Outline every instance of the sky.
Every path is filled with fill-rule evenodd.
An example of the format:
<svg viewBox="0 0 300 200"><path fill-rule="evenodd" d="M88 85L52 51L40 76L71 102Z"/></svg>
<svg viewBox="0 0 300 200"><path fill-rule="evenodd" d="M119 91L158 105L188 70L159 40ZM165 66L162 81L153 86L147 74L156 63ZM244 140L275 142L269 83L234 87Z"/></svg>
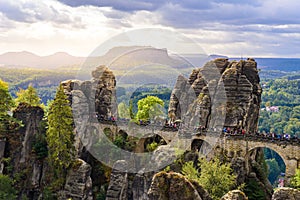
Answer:
<svg viewBox="0 0 300 200"><path fill-rule="evenodd" d="M158 0L0 0L0 53L22 51L29 51L39 55L48 55L58 52L65 52L77 56L87 56L104 43L119 35L134 32L141 29L154 28L158 30L166 30L185 36L203 49L184 52L180 42L162 37L155 42L171 41L169 43L177 44L174 50L183 53L198 53L203 50L206 54L217 54L235 57L300 57L300 0L229 0L225 1L219 0L172 0L168 1ZM128 44L115 42L116 46ZM150 37L145 36L145 40Z"/></svg>

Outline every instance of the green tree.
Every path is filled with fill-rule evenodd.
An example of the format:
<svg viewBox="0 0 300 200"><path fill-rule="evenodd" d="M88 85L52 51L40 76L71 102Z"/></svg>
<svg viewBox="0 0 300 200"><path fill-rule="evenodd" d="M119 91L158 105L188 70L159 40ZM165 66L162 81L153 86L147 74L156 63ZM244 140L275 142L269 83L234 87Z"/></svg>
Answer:
<svg viewBox="0 0 300 200"><path fill-rule="evenodd" d="M5 115L6 115L8 111L10 111L13 106L14 108L14 102L10 94L9 95L8 84L0 79L0 114Z"/></svg>
<svg viewBox="0 0 300 200"><path fill-rule="evenodd" d="M12 200L17 198L16 194L16 190L13 187L13 183L12 179L5 175L1 174L0 175L0 199L3 199Z"/></svg>
<svg viewBox="0 0 300 200"><path fill-rule="evenodd" d="M297 189L300 190L300 169L296 169L296 174L295 175L291 180L291 185L292 187Z"/></svg>
<svg viewBox="0 0 300 200"><path fill-rule="evenodd" d="M30 85L26 90L20 89L19 92L16 93L17 97L15 100L17 104L21 103L26 103L32 106L41 106L41 99L39 97L37 92L35 88Z"/></svg>
<svg viewBox="0 0 300 200"><path fill-rule="evenodd" d="M9 115L9 111L14 107L14 102L9 92L8 88L8 84L0 79L0 133L8 132L10 130L16 129L20 127L21 126L21 122Z"/></svg>
<svg viewBox="0 0 300 200"><path fill-rule="evenodd" d="M118 113L120 118L129 119L130 119L130 115L128 106L123 102L122 102L118 104Z"/></svg>
<svg viewBox="0 0 300 200"><path fill-rule="evenodd" d="M189 162L185 163L182 169L182 173L188 178L196 181L205 188L214 200L219 199L231 189L235 186L236 175L232 175L233 171L231 167L230 163L226 163L222 164L219 159L216 158L208 162L206 159L200 159L199 167L201 168L200 172L194 167L193 162Z"/></svg>
<svg viewBox="0 0 300 200"><path fill-rule="evenodd" d="M46 138L48 145L49 154L49 158L53 166L59 167L63 169L67 169L73 162L75 151L74 146L73 119L72 115L72 111L66 96L61 85L60 85L57 91L56 96L54 100L51 104L49 109L48 118L48 128Z"/></svg>
<svg viewBox="0 0 300 200"><path fill-rule="evenodd" d="M164 103L161 99L155 96L147 96L147 97L142 99L138 101L138 106L137 119L140 120L147 120L154 119L157 117L163 117L164 115L163 109Z"/></svg>

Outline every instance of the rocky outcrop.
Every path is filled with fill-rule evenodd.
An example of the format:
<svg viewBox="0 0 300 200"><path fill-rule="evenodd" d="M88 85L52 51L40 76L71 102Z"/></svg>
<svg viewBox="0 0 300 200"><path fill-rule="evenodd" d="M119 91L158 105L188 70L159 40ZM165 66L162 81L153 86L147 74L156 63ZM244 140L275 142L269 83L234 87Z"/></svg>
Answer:
<svg viewBox="0 0 300 200"><path fill-rule="evenodd" d="M24 132L24 139L22 143L22 149L20 158L19 162L22 163L26 162L29 159L31 159L31 155L33 142L34 138L37 134L40 134L40 124L43 118L44 114L44 112L42 108L29 106L29 105L24 103L20 103L16 110L14 112L14 117L19 120L22 121L25 126L19 131Z"/></svg>
<svg viewBox="0 0 300 200"><path fill-rule="evenodd" d="M151 184L152 178L155 173L154 172L150 172L146 173L142 170L140 172L136 174L133 180L132 187L132 199L135 200L144 200L148 199L148 191Z"/></svg>
<svg viewBox="0 0 300 200"><path fill-rule="evenodd" d="M248 199L244 193L242 191L238 190L233 190L231 191L230 191L221 198L221 200L248 200Z"/></svg>
<svg viewBox="0 0 300 200"><path fill-rule="evenodd" d="M260 80L258 75L257 64L254 59L250 59L231 62L224 58L220 58L206 63L202 68L193 70L188 80L182 76L179 76L171 95L169 107L169 116L172 120L179 119L183 120L186 125L193 129L191 126L199 125L208 128L222 126L236 128L242 128L249 132L255 132L257 128L259 110L261 99L261 93ZM224 119L219 118L224 115Z"/></svg>
<svg viewBox="0 0 300 200"><path fill-rule="evenodd" d="M66 179L66 183L64 187L64 190L60 192L60 196L59 199L63 200L67 199L80 200L91 200L93 199L92 192L92 181L90 176L91 172L91 166L87 163L81 159L77 159L74 165L70 171L69 171Z"/></svg>
<svg viewBox="0 0 300 200"><path fill-rule="evenodd" d="M292 188L280 188L278 189L274 192L274 193L272 197L272 200L299 200L300 198L300 191Z"/></svg>
<svg viewBox="0 0 300 200"><path fill-rule="evenodd" d="M178 173L172 172L168 173L164 172L160 172L156 174L155 174L152 180L152 183L150 188L148 192L149 199L152 200L163 200L167 199L171 200L175 200L179 199L184 200L211 200L211 199L207 193L200 185L194 186L195 182L193 184L182 175Z"/></svg>
<svg viewBox="0 0 300 200"><path fill-rule="evenodd" d="M35 143L40 142L39 138L44 138L45 134L45 131L42 126L42 121L44 114L43 109L37 106L31 106L24 103L20 103L13 113L13 117L17 120L22 122L23 126L19 129L10 131L10 133L1 135L0 144L0 160L5 162L4 166L2 162L0 166L0 171L11 176L16 180L18 180L14 186L19 190L20 194L26 196L31 199L37 199L40 192L43 167L44 163L43 159L37 156L34 146Z"/></svg>
<svg viewBox="0 0 300 200"><path fill-rule="evenodd" d="M116 82L115 77L111 70L104 66L98 66L92 73L92 80L88 81L68 80L61 83L64 89L65 95L66 93L73 108L73 112L78 113L81 111L85 110L84 114L89 114L88 117L95 116L96 113L99 118L107 119L113 115L117 115L116 94Z"/></svg>
<svg viewBox="0 0 300 200"><path fill-rule="evenodd" d="M129 182L128 178L128 174L126 171L128 164L125 160L119 160L114 164L112 174L111 172L111 177L108 189L106 195L106 200L127 200L128 198L128 186ZM125 169L121 171L116 170L117 169Z"/></svg>

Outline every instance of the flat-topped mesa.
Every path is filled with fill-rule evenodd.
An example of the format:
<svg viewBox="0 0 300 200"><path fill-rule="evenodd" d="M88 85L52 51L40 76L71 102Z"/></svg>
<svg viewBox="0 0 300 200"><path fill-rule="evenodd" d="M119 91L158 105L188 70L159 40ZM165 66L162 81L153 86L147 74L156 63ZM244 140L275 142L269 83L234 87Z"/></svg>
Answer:
<svg viewBox="0 0 300 200"><path fill-rule="evenodd" d="M116 96L116 81L113 72L103 65L96 68L92 73L92 80L86 81L72 80L68 80L61 83L64 89L65 94L67 94L69 100L72 106L73 110L73 115L75 109L75 114L97 114L99 118L106 119L117 113Z"/></svg>
<svg viewBox="0 0 300 200"><path fill-rule="evenodd" d="M169 116L172 120L181 119L189 123L190 128L197 126L202 126L208 128L214 128L214 126L221 126L235 128L244 129L248 132L255 132L257 129L262 90L260 85L260 81L257 68L257 64L254 59L248 58L247 60L231 61L225 58L220 58L207 62L201 69L194 69L188 79L179 76L171 95L169 109ZM221 113L225 113L225 121L219 120Z"/></svg>

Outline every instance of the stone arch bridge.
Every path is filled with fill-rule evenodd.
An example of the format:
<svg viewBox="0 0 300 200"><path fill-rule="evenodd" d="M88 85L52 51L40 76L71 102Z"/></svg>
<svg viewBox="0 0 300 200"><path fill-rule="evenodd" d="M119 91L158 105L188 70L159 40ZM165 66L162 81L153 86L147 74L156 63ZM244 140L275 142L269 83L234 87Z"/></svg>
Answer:
<svg viewBox="0 0 300 200"><path fill-rule="evenodd" d="M251 135L225 135L221 133L213 132L208 132L204 135L198 134L184 133L185 136L181 138L178 135L178 131L176 131L172 128L163 128L163 126L156 126L152 125L144 126L138 125L134 123L122 122L107 122L105 123L94 123L90 124L99 130L105 131L103 129L109 128L113 134L125 133L130 136L138 137L139 139L136 150L137 154L143 152L144 143L146 138L158 135L165 140L168 145L172 145L172 141L176 139L182 143L181 147L185 148L187 150L191 150L193 141L197 140L204 141L210 145L212 149L216 150L221 148L227 152L229 157L244 157L247 161L252 151L257 148L268 148L273 150L279 154L283 160L286 166L286 176L290 177L294 175L297 168L300 168L300 140L281 140Z"/></svg>

